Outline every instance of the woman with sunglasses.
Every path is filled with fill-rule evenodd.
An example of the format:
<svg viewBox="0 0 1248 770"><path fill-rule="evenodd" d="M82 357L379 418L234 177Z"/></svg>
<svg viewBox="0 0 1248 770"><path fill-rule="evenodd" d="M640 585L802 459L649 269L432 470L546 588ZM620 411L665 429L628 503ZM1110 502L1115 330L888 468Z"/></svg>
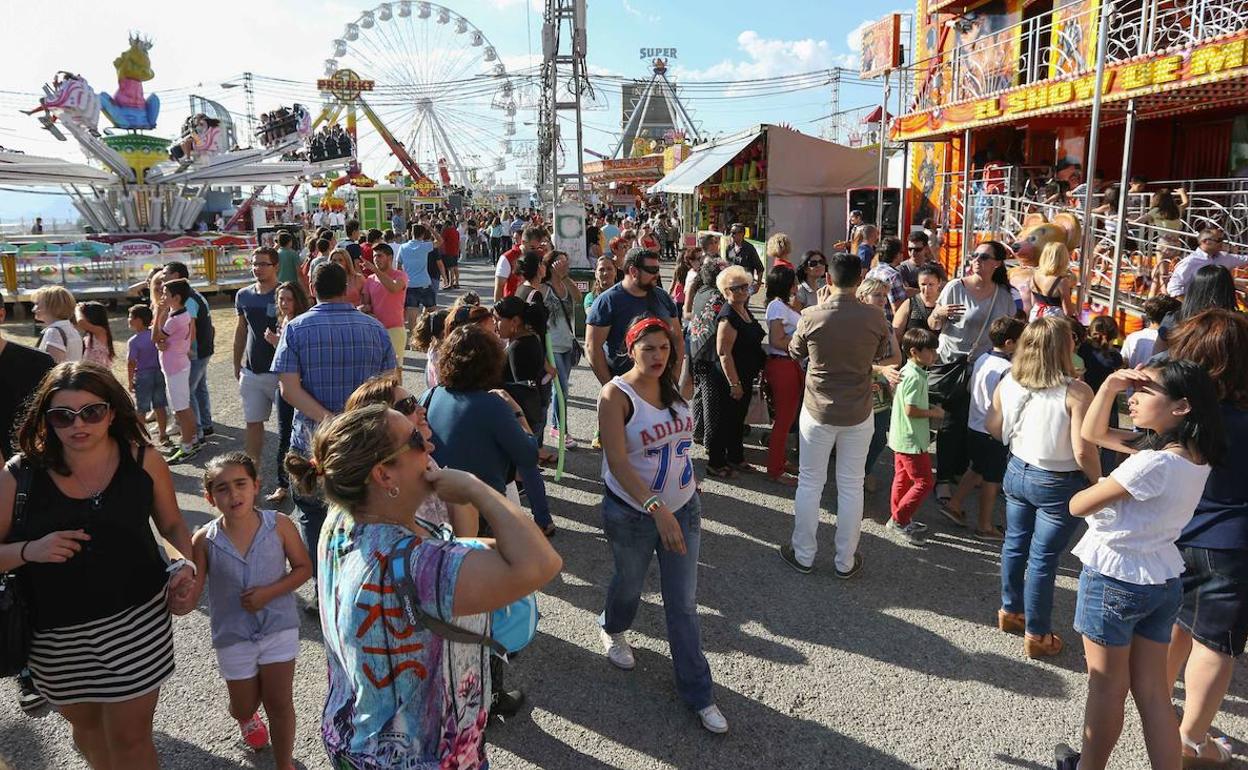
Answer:
<svg viewBox="0 0 1248 770"><path fill-rule="evenodd" d="M606 487L603 503L603 529L613 554L614 570L600 620L600 639L609 662L619 669L632 670L636 661L626 637L639 608L649 563L657 552L662 596L678 694L709 732L727 733L727 721L714 702L710 667L702 650L696 600L697 573L701 534L699 494L689 453L693 445L691 412L676 386L673 353L667 320L645 316L632 320L623 343L634 366L603 386L598 402L599 428L604 450L602 472ZM749 274L737 268L749 284Z"/></svg>
<svg viewBox="0 0 1248 770"><path fill-rule="evenodd" d="M797 281L796 298L802 309L818 305L818 291L827 285L826 273L827 261L823 253L816 250L806 251L802 262L797 269Z"/></svg>
<svg viewBox="0 0 1248 770"><path fill-rule="evenodd" d="M735 478L739 472L753 470L744 460L743 448L744 427L755 380L763 368L764 358L762 347L764 332L748 307L753 278L743 267L732 265L723 270L716 278L717 287L727 301L717 316L716 349L718 366L711 369L703 399L707 399L705 408L709 418L704 426L708 453L707 473L718 478Z"/></svg>
<svg viewBox="0 0 1248 770"><path fill-rule="evenodd" d="M957 479L968 468L967 436L970 400L967 384L976 359L992 348L987 329L996 318L1014 316L1016 309L1007 278L1005 262L1010 252L1002 243L990 240L979 244L967 258L967 270L963 277L952 280L941 290L936 306L928 317L928 327L939 334L938 363L929 370L930 390L933 402L944 408L945 416L937 430L936 498L941 505L947 502Z"/></svg>
<svg viewBox="0 0 1248 770"><path fill-rule="evenodd" d="M426 411L417 398L394 380L393 376L387 373L373 376L357 387L346 402L344 412L353 412L371 404L382 404L406 416L414 427L418 429L429 451L433 451L433 432L428 422ZM431 495L416 513L418 519L435 525L448 524L456 537L475 537L479 530L477 513L467 506L448 504ZM439 465L430 457L429 468L436 470Z"/></svg>
<svg viewBox="0 0 1248 770"><path fill-rule="evenodd" d="M157 768L158 760L152 737L152 722L161 685L174 671L171 613L189 613L195 567L182 556L192 552L190 534L180 512L168 466L158 452L149 450L146 431L124 387L107 370L90 363L63 363L49 372L32 398L17 433L24 471L10 464L0 474L0 550L0 573L21 568L30 605L31 646L28 665L36 686L72 725L75 744L92 768ZM31 474L21 522L15 527L13 517L17 485L16 473ZM168 565L151 530L154 523L174 561Z"/></svg>
<svg viewBox="0 0 1248 770"><path fill-rule="evenodd" d="M311 458L290 454L286 466L303 494L323 493L333 506L325 525L318 588L330 680L320 731L332 766L353 768L438 766L455 758L461 767L486 765L483 733L490 709L489 649L479 644L450 642L407 618L389 565L392 558L403 558L414 600L423 613L473 632L489 633L488 613L540 588L561 570L561 560L534 525L514 505L467 472L429 468L430 452L420 429L400 413L377 403L323 421L313 436ZM472 505L489 524L495 539L491 550L476 550L450 540L430 538L415 516L431 496L448 503ZM396 555L396 545L411 534L422 537L410 550Z"/></svg>

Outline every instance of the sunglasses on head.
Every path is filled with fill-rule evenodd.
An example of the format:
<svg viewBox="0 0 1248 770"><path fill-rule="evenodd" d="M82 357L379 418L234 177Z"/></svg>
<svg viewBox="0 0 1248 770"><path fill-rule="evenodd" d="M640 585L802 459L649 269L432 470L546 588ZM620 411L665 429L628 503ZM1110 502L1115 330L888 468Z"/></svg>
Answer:
<svg viewBox="0 0 1248 770"><path fill-rule="evenodd" d="M392 408L404 415L409 417L415 412L419 405L418 399L414 395L410 395L394 403Z"/></svg>
<svg viewBox="0 0 1248 770"><path fill-rule="evenodd" d="M98 424L106 418L111 408L110 404L103 402L97 402L83 407L77 410L70 409L66 407L56 407L46 410L45 415L49 424L54 428L70 428L80 416L84 424Z"/></svg>

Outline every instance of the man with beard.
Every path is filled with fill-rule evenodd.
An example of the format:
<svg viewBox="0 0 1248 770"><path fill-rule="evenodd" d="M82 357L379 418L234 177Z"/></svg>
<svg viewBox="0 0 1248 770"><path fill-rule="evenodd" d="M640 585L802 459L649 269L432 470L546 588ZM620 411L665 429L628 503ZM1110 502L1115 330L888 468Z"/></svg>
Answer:
<svg viewBox="0 0 1248 770"><path fill-rule="evenodd" d="M633 366L624 342L627 329L637 317L645 315L655 316L667 322L674 358L673 366L676 372L680 371L684 353L684 341L680 326L680 314L669 294L657 285L660 271L660 258L658 252L646 250L633 250L625 259L624 276L620 282L606 290L596 298L588 313L586 332L586 350L595 376L604 386L614 376L622 374Z"/></svg>

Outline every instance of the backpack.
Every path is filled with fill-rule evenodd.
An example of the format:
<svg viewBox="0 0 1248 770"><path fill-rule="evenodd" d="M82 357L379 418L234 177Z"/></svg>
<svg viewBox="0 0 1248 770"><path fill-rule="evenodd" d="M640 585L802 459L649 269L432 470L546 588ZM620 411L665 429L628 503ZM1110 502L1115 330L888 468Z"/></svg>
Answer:
<svg viewBox="0 0 1248 770"><path fill-rule="evenodd" d="M423 626L436 635L452 642L481 645L489 648L497 655L505 658L508 653L518 652L529 644L535 636L540 614L537 608L535 594L530 594L504 607L494 610L489 618L489 635L467 630L426 613L421 609L415 585L407 569L412 551L420 545L422 537L408 536L395 543L388 561L392 585L409 623L415 626ZM486 549L485 545L477 540L454 540L457 544L477 549Z"/></svg>

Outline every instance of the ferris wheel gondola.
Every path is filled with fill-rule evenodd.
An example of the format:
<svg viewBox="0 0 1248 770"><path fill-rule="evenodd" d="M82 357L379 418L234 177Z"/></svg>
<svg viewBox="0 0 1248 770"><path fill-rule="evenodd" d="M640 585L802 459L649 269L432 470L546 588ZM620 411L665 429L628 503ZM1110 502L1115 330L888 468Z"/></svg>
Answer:
<svg viewBox="0 0 1248 770"><path fill-rule="evenodd" d="M507 138L516 135L517 89L496 49L484 33L467 18L437 3L414 0L383 2L346 23L342 35L331 42L331 56L324 61L325 80L320 81L328 102L321 119L331 122L345 115L347 131L355 137L355 153L359 169L382 178L397 164L415 178L427 178L443 167L452 184L471 186L480 175L507 167ZM370 122L373 132L358 127L357 111ZM354 83L352 87L338 88L336 83Z"/></svg>

